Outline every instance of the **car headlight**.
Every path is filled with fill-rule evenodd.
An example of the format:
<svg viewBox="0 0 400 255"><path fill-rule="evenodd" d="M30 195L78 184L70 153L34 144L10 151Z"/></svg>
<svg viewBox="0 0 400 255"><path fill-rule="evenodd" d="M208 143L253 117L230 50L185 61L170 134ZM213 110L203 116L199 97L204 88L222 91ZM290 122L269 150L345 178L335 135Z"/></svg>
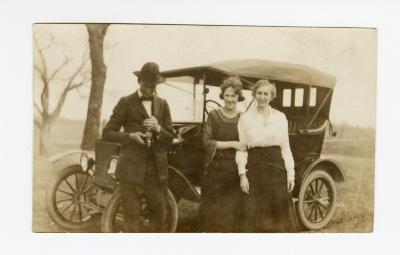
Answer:
<svg viewBox="0 0 400 255"><path fill-rule="evenodd" d="M88 157L87 153L82 153L81 156L80 160L80 164L84 172L86 172L88 170L89 162L89 155Z"/></svg>
<svg viewBox="0 0 400 255"><path fill-rule="evenodd" d="M108 168L107 173L113 177L114 178L115 178L115 174L116 170L119 157L117 156L113 156L110 161L109 163L109 167Z"/></svg>

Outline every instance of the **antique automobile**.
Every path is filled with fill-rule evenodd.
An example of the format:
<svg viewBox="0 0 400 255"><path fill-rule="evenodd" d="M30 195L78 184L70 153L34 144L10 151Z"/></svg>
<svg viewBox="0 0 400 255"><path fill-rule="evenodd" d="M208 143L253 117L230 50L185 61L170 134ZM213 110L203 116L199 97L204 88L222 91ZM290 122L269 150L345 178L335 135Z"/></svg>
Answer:
<svg viewBox="0 0 400 255"><path fill-rule="evenodd" d="M329 223L334 213L337 197L336 183L345 181L345 175L340 165L335 160L320 157L325 135L334 135L329 117L332 95L336 81L335 77L310 67L302 65L262 60L233 60L207 65L166 71L162 73L166 80L164 86L179 88L177 84L192 90L193 114L199 113L192 121L181 121L172 119L176 137L169 151L169 189L168 196L169 210L168 221L165 227L165 232L173 232L177 229L179 211L177 204L181 199L200 202L201 190L199 180L203 171L202 127L210 110L221 106L219 99L212 98L212 89L216 90L225 78L231 76L239 76L248 93L259 79L268 79L276 85L278 95L271 104L275 108L285 113L288 119L290 144L295 161L296 184L293 196L298 220L305 229L316 230L323 228ZM91 226L101 219L101 228L103 232L122 232L123 211L121 206L121 194L114 176L120 144L105 142L100 139L93 152L74 152L52 160L62 164L62 169L49 187L47 195L47 206L49 214L56 223L68 230L82 230ZM146 213L146 203L143 199L143 214L142 219L144 232L150 220ZM251 103L251 95L247 93L247 106ZM172 117L176 116L172 108ZM184 109L177 107L177 112ZM68 156L71 163L67 163Z"/></svg>

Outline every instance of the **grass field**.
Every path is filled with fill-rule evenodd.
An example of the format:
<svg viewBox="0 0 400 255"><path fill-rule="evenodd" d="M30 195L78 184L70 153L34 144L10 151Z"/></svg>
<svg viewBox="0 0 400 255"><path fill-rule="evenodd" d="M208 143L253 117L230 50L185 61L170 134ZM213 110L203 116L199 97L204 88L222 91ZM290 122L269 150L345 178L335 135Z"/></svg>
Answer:
<svg viewBox="0 0 400 255"><path fill-rule="evenodd" d="M374 170L375 166L374 155L374 140L369 137L368 139L352 139L348 137L346 138L335 138L327 139L324 145L322 157L325 157L333 159L340 163L345 171L347 182L337 185L338 197L338 204L333 219L327 227L317 232L369 232L373 230L374 200ZM47 185L56 172L48 162L44 158L35 157L34 165L33 194L33 231L38 232L66 232L65 230L57 226L48 216L45 203L45 194ZM63 125L56 127L53 134L65 134L64 131L68 130L68 134L73 133L67 143L62 141L62 139L54 139L50 149L54 154L69 149L74 149L79 147L81 133L77 131L81 129L81 124L75 124L67 128ZM195 224L198 205L189 201L182 200L179 204L180 219L179 220L178 232L196 232L196 228ZM96 226L84 232L99 232L99 226Z"/></svg>

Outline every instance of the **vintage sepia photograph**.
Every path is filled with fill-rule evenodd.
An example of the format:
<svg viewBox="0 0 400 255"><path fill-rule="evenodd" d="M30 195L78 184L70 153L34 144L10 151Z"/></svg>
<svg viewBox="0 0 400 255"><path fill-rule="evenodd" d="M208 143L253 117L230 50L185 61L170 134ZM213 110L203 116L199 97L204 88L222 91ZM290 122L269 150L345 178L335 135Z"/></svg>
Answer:
<svg viewBox="0 0 400 255"><path fill-rule="evenodd" d="M206 25L67 23L35 23L32 28L33 74L33 172L32 231L50 233L325 233L369 233L374 231L374 221L377 54L377 30L373 28L289 27Z"/></svg>

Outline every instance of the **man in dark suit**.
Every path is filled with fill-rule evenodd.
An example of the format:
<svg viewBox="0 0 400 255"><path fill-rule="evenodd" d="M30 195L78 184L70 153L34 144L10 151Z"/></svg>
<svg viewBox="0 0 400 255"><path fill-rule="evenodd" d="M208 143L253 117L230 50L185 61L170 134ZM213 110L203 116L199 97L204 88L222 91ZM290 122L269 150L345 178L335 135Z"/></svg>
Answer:
<svg viewBox="0 0 400 255"><path fill-rule="evenodd" d="M141 199L145 196L150 213L150 231L155 232L163 231L162 227L165 223L167 211L167 203L166 199L168 174L167 147L172 143L173 137L172 121L168 104L164 99L154 95L157 84L161 83L165 80L160 74L158 64L149 62L142 66L141 72L134 72L138 77L140 88L133 94L121 98L116 106L110 119L103 131L103 140L122 143L119 155L119 160L116 171L116 176L118 180L122 194L122 206L124 210L124 229L128 232L140 232ZM123 131L119 130L123 127Z"/></svg>

